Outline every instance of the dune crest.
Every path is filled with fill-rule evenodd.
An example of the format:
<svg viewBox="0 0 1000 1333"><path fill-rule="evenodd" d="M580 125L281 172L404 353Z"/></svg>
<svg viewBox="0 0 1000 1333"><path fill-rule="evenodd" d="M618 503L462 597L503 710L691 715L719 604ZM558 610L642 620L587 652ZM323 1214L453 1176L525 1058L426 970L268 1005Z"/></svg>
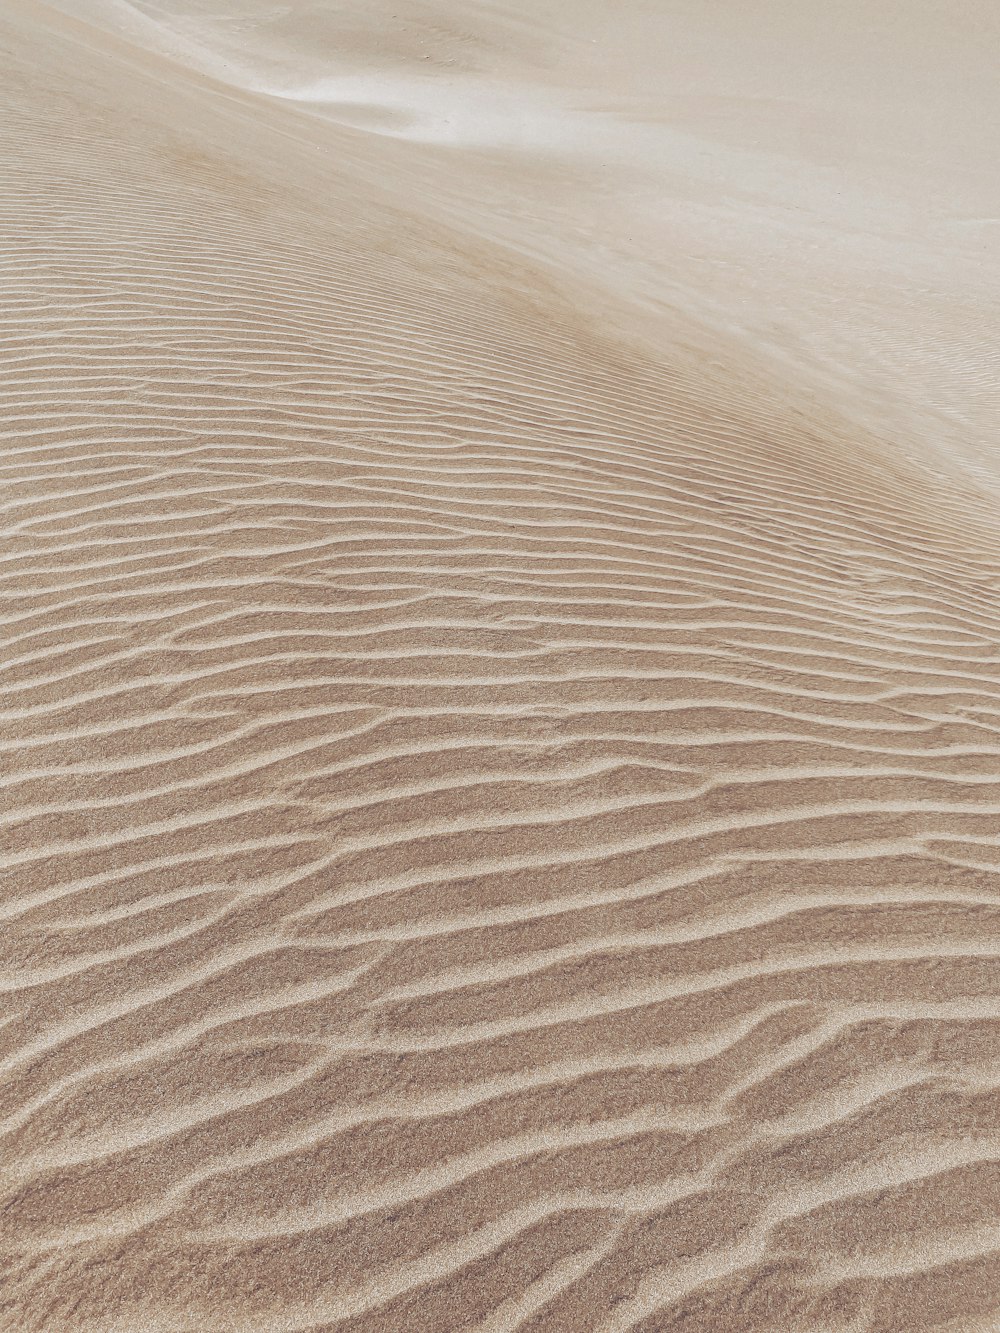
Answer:
<svg viewBox="0 0 1000 1333"><path fill-rule="evenodd" d="M1000 542L987 341L997 253L986 210L996 179L968 183L960 215L912 228L896 273L854 293L856 312L812 324L824 266L790 250L788 284L759 260L780 191L722 204L695 142L759 135L778 154L773 106L753 120L688 87L655 141L678 155L623 165L616 145L645 143L637 109L667 116L643 54L627 107L619 82L643 31L660 41L662 19L637 2L618 28L588 3L572 44L554 8L416 6L397 27L322 7L172 2L93 6L10 0L0 18L5 189L0 199L3 532L0 563L3 868L0 1052L0 1329L406 1333L987 1330L1000 1319L1000 847ZM342 60L391 90L429 50L471 88L523 80L574 129L565 143L426 142L281 96L276 75L336 33ZM931 338L938 287L900 309L891 297L953 254L956 337ZM885 251L866 211L826 258L852 281ZM883 298L885 343L856 373L844 349ZM693 17L676 41L692 60L710 31ZM667 250L714 218L717 246ZM675 211L655 222L653 179ZM748 247L739 266L732 236L744 216ZM755 271L768 302L747 305ZM806 221L783 238L820 236Z"/></svg>

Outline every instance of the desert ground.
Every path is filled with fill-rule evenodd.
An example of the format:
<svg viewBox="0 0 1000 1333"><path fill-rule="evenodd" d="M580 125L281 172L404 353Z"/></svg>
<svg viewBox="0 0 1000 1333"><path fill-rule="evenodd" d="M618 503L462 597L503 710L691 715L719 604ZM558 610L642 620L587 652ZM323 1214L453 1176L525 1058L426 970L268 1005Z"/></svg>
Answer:
<svg viewBox="0 0 1000 1333"><path fill-rule="evenodd" d="M621 0L4 0L0 7L0 817L0 1329L23 1333L993 1333L1000 1327L1000 149L1000 9L923 0Z"/></svg>

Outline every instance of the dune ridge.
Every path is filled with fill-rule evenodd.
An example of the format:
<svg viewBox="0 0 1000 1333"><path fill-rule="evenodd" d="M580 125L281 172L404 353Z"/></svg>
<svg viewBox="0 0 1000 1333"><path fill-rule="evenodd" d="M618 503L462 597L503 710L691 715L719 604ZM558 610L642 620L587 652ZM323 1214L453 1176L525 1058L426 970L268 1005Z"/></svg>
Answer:
<svg viewBox="0 0 1000 1333"><path fill-rule="evenodd" d="M995 492L862 421L852 405L785 378L782 364L680 309L654 324L535 253L518 253L394 184L413 145L302 114L47 6L12 0L1 17L4 158L12 185L0 198L2 417L3 1016L0 1026L0 1326L16 1331L557 1330L989 1330L1000 1317L1000 891L1000 620Z"/></svg>

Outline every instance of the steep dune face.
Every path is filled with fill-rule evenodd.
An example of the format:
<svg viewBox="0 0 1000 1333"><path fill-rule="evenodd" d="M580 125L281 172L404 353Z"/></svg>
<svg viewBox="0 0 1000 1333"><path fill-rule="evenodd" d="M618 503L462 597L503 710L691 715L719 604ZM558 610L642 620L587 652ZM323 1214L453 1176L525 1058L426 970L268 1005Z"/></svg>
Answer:
<svg viewBox="0 0 1000 1333"><path fill-rule="evenodd" d="M2 431L3 1020L0 1026L0 1326L14 1330L478 1330L990 1330L1000 1316L1000 1018L998 526L991 481L875 428L858 409L686 306L652 313L541 243L545 201L582 188L580 161L539 185L522 244L472 224L477 204L527 180L530 164L345 127L192 70L116 31L14 0L2 16Z"/></svg>
<svg viewBox="0 0 1000 1333"><path fill-rule="evenodd" d="M228 84L265 95L259 113L270 117L276 102L407 142L386 176L427 215L447 210L470 230L629 299L632 335L639 315L681 313L764 353L795 384L808 385L912 457L933 461L952 474L959 465L997 498L994 444L1000 401L995 312L1000 301L1000 177L995 164L1000 118L995 52L1000 44L1000 9L974 1L958 12L936 0L848 0L832 6L777 0L692 5L691 0L517 0L499 5L490 0L368 0L363 6L326 0L56 0L60 6ZM653 333L657 348L684 335L674 326Z"/></svg>

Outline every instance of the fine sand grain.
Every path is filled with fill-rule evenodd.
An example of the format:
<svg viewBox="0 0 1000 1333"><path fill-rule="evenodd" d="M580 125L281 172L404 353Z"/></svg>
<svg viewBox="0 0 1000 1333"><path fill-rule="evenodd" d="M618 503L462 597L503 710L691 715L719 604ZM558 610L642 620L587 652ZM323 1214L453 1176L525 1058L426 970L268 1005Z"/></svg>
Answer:
<svg viewBox="0 0 1000 1333"><path fill-rule="evenodd" d="M0 1328L8 1333L880 1333L990 1333L1000 1322L1000 469L996 440L1000 212L995 77L1000 21L986 5L785 3L331 3L255 0L6 0L0 9L0 506L0 806L3 822L0 972Z"/></svg>

